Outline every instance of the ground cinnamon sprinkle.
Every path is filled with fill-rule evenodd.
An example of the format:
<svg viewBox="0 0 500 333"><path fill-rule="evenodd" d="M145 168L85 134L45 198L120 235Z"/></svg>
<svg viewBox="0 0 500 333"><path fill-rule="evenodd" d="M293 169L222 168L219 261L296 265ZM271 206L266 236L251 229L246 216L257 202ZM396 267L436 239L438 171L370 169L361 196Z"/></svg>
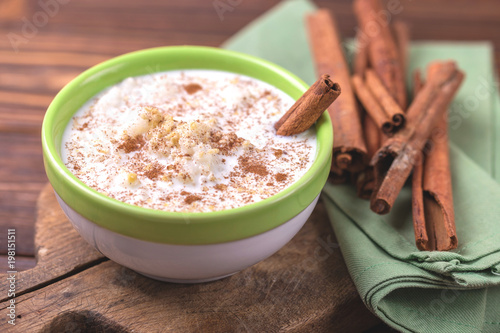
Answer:
<svg viewBox="0 0 500 333"><path fill-rule="evenodd" d="M144 137L142 135L133 137L127 135L118 145L117 148L124 151L126 153L128 153L140 150L144 145L145 143Z"/></svg>
<svg viewBox="0 0 500 333"><path fill-rule="evenodd" d="M274 154L276 158L280 158L283 154L283 150L279 149L275 149L274 152Z"/></svg>
<svg viewBox="0 0 500 333"><path fill-rule="evenodd" d="M185 197L184 202L189 205L196 201L198 201L202 200L202 197L197 195L192 195L192 194Z"/></svg>
<svg viewBox="0 0 500 333"><path fill-rule="evenodd" d="M212 143L214 148L218 149L222 155L227 155L231 152L236 148L242 145L245 141L244 139L239 137L233 132L227 133L223 133L220 131L211 134L210 139Z"/></svg>
<svg viewBox="0 0 500 333"><path fill-rule="evenodd" d="M156 180L159 176L163 174L165 167L158 163L159 162L155 162L151 164L150 164L145 167L143 171L143 175L152 180Z"/></svg>
<svg viewBox="0 0 500 333"><path fill-rule="evenodd" d="M217 184L213 187L218 191L225 191L227 189L227 185L223 184Z"/></svg>
<svg viewBox="0 0 500 333"><path fill-rule="evenodd" d="M82 131L88 127L88 122L84 123L81 127L78 128L79 131Z"/></svg>
<svg viewBox="0 0 500 333"><path fill-rule="evenodd" d="M243 155L238 158L239 165L240 167L244 172L251 173L261 176L265 176L268 175L268 171L265 165L259 163L254 156Z"/></svg>
<svg viewBox="0 0 500 333"><path fill-rule="evenodd" d="M281 182L287 181L286 180L288 176L286 175L288 174L281 173L277 173L275 176L276 181Z"/></svg>
<svg viewBox="0 0 500 333"><path fill-rule="evenodd" d="M203 89L202 86L196 83L191 83L189 84L184 86L184 90L189 94L191 95Z"/></svg>

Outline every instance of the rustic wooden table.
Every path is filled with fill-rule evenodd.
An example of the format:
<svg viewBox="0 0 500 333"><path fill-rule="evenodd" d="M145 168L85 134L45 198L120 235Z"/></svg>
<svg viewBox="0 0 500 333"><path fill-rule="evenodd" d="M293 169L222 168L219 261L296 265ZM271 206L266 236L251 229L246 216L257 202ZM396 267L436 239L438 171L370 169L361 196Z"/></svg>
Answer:
<svg viewBox="0 0 500 333"><path fill-rule="evenodd" d="M217 46L254 19L276 4L279 0L208 0L146 0L142 1L120 0L99 1L95 0L78 1L62 0L30 1L26 0L1 0L0 8L0 244L5 244L7 228L16 228L17 240L17 270L30 268L35 265L34 230L37 197L47 181L43 167L40 139L40 128L44 113L49 103L62 86L88 67L117 55L139 49L166 45L189 44ZM404 9L398 16L412 25L412 40L490 40L494 43L497 68L500 62L500 2L493 0L474 1L470 0L417 1L399 0ZM330 8L335 12L343 35L352 38L356 23L352 12L350 0L322 1L315 1L318 6ZM0 245L0 272L6 271L6 245ZM213 5L227 3L226 11L220 16Z"/></svg>

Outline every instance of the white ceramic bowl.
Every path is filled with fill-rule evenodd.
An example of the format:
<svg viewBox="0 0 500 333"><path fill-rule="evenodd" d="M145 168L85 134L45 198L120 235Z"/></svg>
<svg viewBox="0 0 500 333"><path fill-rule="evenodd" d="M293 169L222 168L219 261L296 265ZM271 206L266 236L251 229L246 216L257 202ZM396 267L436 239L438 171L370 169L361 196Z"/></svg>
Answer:
<svg viewBox="0 0 500 333"><path fill-rule="evenodd" d="M239 240L222 243L199 245L181 245L157 243L145 241L120 234L101 227L85 218L70 207L56 194L59 203L66 215L80 235L100 253L118 263L148 277L159 280L178 283L196 283L216 280L228 276L257 263L273 254L290 241L301 228L311 214L317 202L319 196L295 217L275 228L254 236Z"/></svg>

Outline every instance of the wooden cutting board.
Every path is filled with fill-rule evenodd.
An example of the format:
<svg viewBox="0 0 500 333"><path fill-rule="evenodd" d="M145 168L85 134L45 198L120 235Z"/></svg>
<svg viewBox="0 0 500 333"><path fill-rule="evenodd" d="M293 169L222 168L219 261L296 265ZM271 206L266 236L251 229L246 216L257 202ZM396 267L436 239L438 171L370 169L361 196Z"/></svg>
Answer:
<svg viewBox="0 0 500 333"><path fill-rule="evenodd" d="M58 205L51 186L47 185L39 196L35 243L38 264L33 269L16 273L16 326L9 325L4 317L0 324L0 332L223 332L361 332L380 322L363 305L349 276L321 201L305 225L292 241L271 257L230 277L214 282L193 285L164 283L147 278L109 260L91 248L76 232ZM2 283L0 292L2 312L8 307L7 284ZM0 274L0 279L5 282L6 274Z"/></svg>

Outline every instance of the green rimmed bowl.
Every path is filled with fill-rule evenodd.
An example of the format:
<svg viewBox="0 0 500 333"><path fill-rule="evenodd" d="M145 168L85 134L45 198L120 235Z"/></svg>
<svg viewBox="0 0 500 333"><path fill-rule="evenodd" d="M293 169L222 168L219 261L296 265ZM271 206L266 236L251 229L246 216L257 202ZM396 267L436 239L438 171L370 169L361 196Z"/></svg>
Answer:
<svg viewBox="0 0 500 333"><path fill-rule="evenodd" d="M83 237L109 258L137 271L161 279L185 281L198 281L216 278L230 274L259 261L275 252L291 239L307 219L328 176L330 165L333 137L330 119L326 113L316 122L317 140L317 152L311 168L294 184L278 194L259 202L235 209L206 213L184 213L160 211L133 206L108 197L88 187L75 177L64 165L61 158L61 147L62 135L71 118L87 101L106 88L116 84L128 77L182 69L205 69L218 70L250 76L273 85L297 100L308 87L296 76L274 64L249 55L216 48L192 46L175 46L142 50L117 57L100 64L84 72L62 89L48 108L42 127L42 140L45 169L63 210ZM266 244L262 243L270 235L274 235ZM234 259L228 258L227 251L232 252ZM220 252L223 247L226 253L221 257ZM140 262L140 268L130 262ZM258 244L256 249L251 248L253 243ZM235 249L242 247L244 253ZM212 269L203 269L200 264ZM190 254L182 253L186 249Z"/></svg>

